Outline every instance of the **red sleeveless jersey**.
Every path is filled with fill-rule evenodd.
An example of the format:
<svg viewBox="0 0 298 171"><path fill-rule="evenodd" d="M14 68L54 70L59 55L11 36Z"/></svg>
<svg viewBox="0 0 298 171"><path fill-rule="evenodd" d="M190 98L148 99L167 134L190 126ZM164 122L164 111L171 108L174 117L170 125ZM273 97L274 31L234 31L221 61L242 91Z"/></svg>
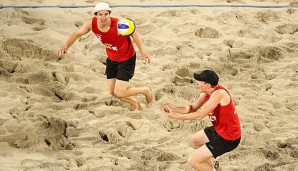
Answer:
<svg viewBox="0 0 298 171"><path fill-rule="evenodd" d="M116 18L111 18L111 23L110 28L107 32L103 32L98 29L98 21L96 17L95 16L92 20L92 30L94 33L106 47L106 52L109 59L113 61L119 62L124 61L129 59L135 54L135 50L133 46L132 42L129 36L122 36L118 33L117 29L117 25L118 19Z"/></svg>
<svg viewBox="0 0 298 171"><path fill-rule="evenodd" d="M230 102L227 106L222 106L218 105L212 112L208 114L209 118L211 121L217 133L225 139L228 140L235 140L241 137L241 128L240 123L237 112L234 105L233 104L231 96L227 89L219 85L214 89L217 90L222 89L224 90L229 94L230 98ZM206 94L206 96L205 101L209 101L210 95Z"/></svg>

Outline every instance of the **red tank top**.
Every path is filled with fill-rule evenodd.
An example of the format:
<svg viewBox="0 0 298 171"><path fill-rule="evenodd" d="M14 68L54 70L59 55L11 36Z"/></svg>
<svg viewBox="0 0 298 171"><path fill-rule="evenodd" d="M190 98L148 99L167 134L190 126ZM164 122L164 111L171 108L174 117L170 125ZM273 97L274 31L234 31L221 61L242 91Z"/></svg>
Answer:
<svg viewBox="0 0 298 171"><path fill-rule="evenodd" d="M116 18L111 18L111 23L110 28L107 32L103 32L98 29L98 21L96 17L95 16L92 20L92 30L94 33L106 47L106 52L109 59L113 61L119 62L127 60L131 58L135 53L135 51L131 40L129 36L123 36L119 35L117 29L117 25L118 19Z"/></svg>
<svg viewBox="0 0 298 171"><path fill-rule="evenodd" d="M227 140L235 140L241 137L241 128L240 123L237 112L234 105L233 104L231 96L229 92L223 87L219 85L214 89L217 90L222 89L226 91L229 95L231 100L229 104L225 106L222 106L218 105L212 112L208 114L209 118L213 125L217 133ZM206 95L205 101L209 101L210 95L206 94Z"/></svg>

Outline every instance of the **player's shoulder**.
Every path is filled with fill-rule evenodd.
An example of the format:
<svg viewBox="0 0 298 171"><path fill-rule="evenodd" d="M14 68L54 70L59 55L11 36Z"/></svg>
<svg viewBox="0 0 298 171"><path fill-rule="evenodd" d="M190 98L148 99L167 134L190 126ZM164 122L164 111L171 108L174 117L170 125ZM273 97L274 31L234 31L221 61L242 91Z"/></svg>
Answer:
<svg viewBox="0 0 298 171"><path fill-rule="evenodd" d="M85 23L92 24L92 22L94 18L94 17L90 18L89 18L85 20Z"/></svg>
<svg viewBox="0 0 298 171"><path fill-rule="evenodd" d="M212 93L211 95L214 97L216 97L220 98L225 96L229 94L223 89L217 89L213 92Z"/></svg>

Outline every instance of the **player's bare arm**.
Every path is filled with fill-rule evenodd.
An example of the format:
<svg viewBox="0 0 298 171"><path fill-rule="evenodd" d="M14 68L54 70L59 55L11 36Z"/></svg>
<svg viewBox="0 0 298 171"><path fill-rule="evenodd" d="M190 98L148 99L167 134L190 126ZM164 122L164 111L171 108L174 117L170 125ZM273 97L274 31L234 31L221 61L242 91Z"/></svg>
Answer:
<svg viewBox="0 0 298 171"><path fill-rule="evenodd" d="M79 29L71 34L65 43L63 47L64 48L61 48L58 52L58 56L60 56L60 57L67 53L68 48L71 47L76 40L83 35L87 33L91 30L92 23L92 19L90 19L84 23Z"/></svg>
<svg viewBox="0 0 298 171"><path fill-rule="evenodd" d="M149 55L145 52L142 42L142 40L136 31L132 36L132 37L138 48L142 56L146 62L146 63L150 64L151 63L151 59L150 55Z"/></svg>

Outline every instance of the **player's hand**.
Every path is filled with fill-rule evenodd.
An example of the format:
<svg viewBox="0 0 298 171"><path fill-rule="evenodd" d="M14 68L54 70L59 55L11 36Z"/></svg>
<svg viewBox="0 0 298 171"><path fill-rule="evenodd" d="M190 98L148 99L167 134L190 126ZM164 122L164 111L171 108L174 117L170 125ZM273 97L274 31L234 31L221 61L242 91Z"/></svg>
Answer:
<svg viewBox="0 0 298 171"><path fill-rule="evenodd" d="M58 51L58 56L61 57L65 54L67 53L67 49L65 48L63 48Z"/></svg>
<svg viewBox="0 0 298 171"><path fill-rule="evenodd" d="M149 55L146 53L142 54L142 55L146 63L149 64L151 63L151 59L150 55Z"/></svg>
<svg viewBox="0 0 298 171"><path fill-rule="evenodd" d="M161 111L169 117L171 118L175 118L176 114L174 111L175 107L172 105L168 103L165 104L161 106L160 107Z"/></svg>
<svg viewBox="0 0 298 171"><path fill-rule="evenodd" d="M176 108L173 104L167 103L163 104L167 106L170 108L170 109L174 111Z"/></svg>
<svg viewBox="0 0 298 171"><path fill-rule="evenodd" d="M169 113L170 112L166 104L164 104L160 106L160 110L164 113Z"/></svg>

